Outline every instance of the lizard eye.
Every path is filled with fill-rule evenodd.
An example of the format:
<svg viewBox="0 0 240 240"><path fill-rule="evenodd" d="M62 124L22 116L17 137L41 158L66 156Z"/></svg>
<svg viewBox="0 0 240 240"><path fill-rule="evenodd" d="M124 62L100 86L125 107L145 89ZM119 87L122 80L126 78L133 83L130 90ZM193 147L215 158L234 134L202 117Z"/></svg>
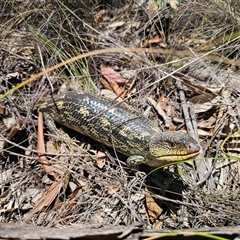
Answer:
<svg viewBox="0 0 240 240"><path fill-rule="evenodd" d="M176 147L176 143L172 142L168 142L168 146L171 148L172 148Z"/></svg>

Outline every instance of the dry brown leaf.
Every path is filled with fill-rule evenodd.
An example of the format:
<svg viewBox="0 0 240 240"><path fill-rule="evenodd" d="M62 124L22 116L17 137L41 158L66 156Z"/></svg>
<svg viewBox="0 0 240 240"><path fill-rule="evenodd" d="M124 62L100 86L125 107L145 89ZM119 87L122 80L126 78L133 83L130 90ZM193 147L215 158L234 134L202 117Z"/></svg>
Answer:
<svg viewBox="0 0 240 240"><path fill-rule="evenodd" d="M96 187L95 186L94 190L99 196L103 196L105 197L116 193L122 186L122 184L121 183L117 181L117 183L111 185L107 184L109 185L105 186L104 191L102 188ZM103 182L102 185L103 187Z"/></svg>
<svg viewBox="0 0 240 240"><path fill-rule="evenodd" d="M155 2L154 3L150 3L148 6L148 9L152 11L156 11L159 7Z"/></svg>
<svg viewBox="0 0 240 240"><path fill-rule="evenodd" d="M22 129L23 120L18 118L17 120L16 118L16 122L14 127L12 127L11 131L8 133L7 138L8 140L12 140L13 137L18 133L19 133L20 129L21 131ZM4 141L1 147L2 148L6 148L8 144L6 141Z"/></svg>
<svg viewBox="0 0 240 240"><path fill-rule="evenodd" d="M6 198L10 195L12 191L9 189L5 191L0 195L0 203L4 202Z"/></svg>
<svg viewBox="0 0 240 240"><path fill-rule="evenodd" d="M158 35L150 39L145 40L144 43L140 46L143 47L148 47L155 43L163 43L163 38Z"/></svg>
<svg viewBox="0 0 240 240"><path fill-rule="evenodd" d="M201 136L211 136L209 137L213 136L213 134L209 132L205 131L201 129L198 129L198 134Z"/></svg>
<svg viewBox="0 0 240 240"><path fill-rule="evenodd" d="M51 140L50 140L46 142L46 146L47 152L55 154L58 154L59 152L56 148L56 144Z"/></svg>
<svg viewBox="0 0 240 240"><path fill-rule="evenodd" d="M176 3L172 0L168 0L171 7L172 8L175 10L178 10L178 7Z"/></svg>
<svg viewBox="0 0 240 240"><path fill-rule="evenodd" d="M10 129L12 126L16 125L16 120L14 116L10 116L12 117L3 118L3 123L4 123L6 127Z"/></svg>
<svg viewBox="0 0 240 240"><path fill-rule="evenodd" d="M122 185L119 181L118 184L116 184L112 186L108 186L107 190L107 194L110 195L115 194L122 186Z"/></svg>
<svg viewBox="0 0 240 240"><path fill-rule="evenodd" d="M109 28L115 29L125 25L126 23L126 21L116 21L118 22L114 22L108 25Z"/></svg>
<svg viewBox="0 0 240 240"><path fill-rule="evenodd" d="M164 95L163 94L161 95L160 96L157 102L158 102L158 103L164 111L167 111L167 101L168 101Z"/></svg>
<svg viewBox="0 0 240 240"><path fill-rule="evenodd" d="M116 83L112 83L112 88L113 90L119 97L124 98L126 94L127 91L123 91L125 90Z"/></svg>
<svg viewBox="0 0 240 240"><path fill-rule="evenodd" d="M115 93L119 96L118 97L122 98L123 99L124 99L128 92L128 90L123 90L122 88L116 87L118 88L113 88Z"/></svg>
<svg viewBox="0 0 240 240"><path fill-rule="evenodd" d="M5 128L5 125L4 124L0 124L0 131Z"/></svg>
<svg viewBox="0 0 240 240"><path fill-rule="evenodd" d="M113 90L113 89L110 83L104 78L100 77L100 81L104 88L109 90Z"/></svg>
<svg viewBox="0 0 240 240"><path fill-rule="evenodd" d="M149 215L149 217L152 223L153 223L158 219L161 214L163 210L162 209L155 201L151 195L148 191L149 190L145 189L146 191L146 201L147 211Z"/></svg>
<svg viewBox="0 0 240 240"><path fill-rule="evenodd" d="M0 115L4 115L5 113L5 108L1 106L0 107Z"/></svg>
<svg viewBox="0 0 240 240"><path fill-rule="evenodd" d="M157 230L161 229L163 225L163 221L159 221L155 222L153 229L156 230ZM149 238L149 240L150 240L150 239Z"/></svg>
<svg viewBox="0 0 240 240"><path fill-rule="evenodd" d="M119 98L118 97L112 90L106 89L101 89L100 94L102 96L108 99L121 102L123 100Z"/></svg>
<svg viewBox="0 0 240 240"><path fill-rule="evenodd" d="M167 118L166 114L163 110L161 106L162 105L156 102L156 101L149 97L147 100L148 102L149 103L155 108L159 115L163 118L165 124Z"/></svg>
<svg viewBox="0 0 240 240"><path fill-rule="evenodd" d="M222 97L218 96L214 98L210 101L203 103L199 104L201 103L194 104L194 109L195 113L202 113L206 112L211 109L215 106L219 105L221 98Z"/></svg>
<svg viewBox="0 0 240 240"><path fill-rule="evenodd" d="M124 78L120 75L120 74L110 67L106 67L102 65L101 64L100 68L102 75L107 79L109 83L117 83L118 85L122 85L128 80Z"/></svg>
<svg viewBox="0 0 240 240"><path fill-rule="evenodd" d="M70 203L69 206L67 215L72 215L74 210L74 208L76 205L78 201L77 197L79 192L81 188L82 187L79 187L77 188L72 192L70 201L68 202Z"/></svg>
<svg viewBox="0 0 240 240"><path fill-rule="evenodd" d="M212 100L215 96L214 94L205 93L195 96L188 100L195 104L200 104L208 102Z"/></svg>
<svg viewBox="0 0 240 240"><path fill-rule="evenodd" d="M98 151L97 154L97 159L96 163L97 161L97 166L101 169L105 166L106 160L106 154L100 151Z"/></svg>
<svg viewBox="0 0 240 240"><path fill-rule="evenodd" d="M118 97L123 98L125 97L128 91L126 90L124 90L124 88L120 86L115 82L116 83L111 83L107 82L104 78L100 78L100 82L102 83L104 87L108 89L113 91Z"/></svg>
<svg viewBox="0 0 240 240"><path fill-rule="evenodd" d="M180 77L184 84L183 85L185 90L192 93L190 94L195 97L190 98L189 101L193 103L202 103L210 101L215 97L218 96L218 92L222 89L218 87L214 85L214 86L209 87L209 84L207 83L200 82L195 79L191 78L188 76L181 73L175 73L174 75L178 77ZM198 95L201 95L199 98Z"/></svg>
<svg viewBox="0 0 240 240"><path fill-rule="evenodd" d="M103 9L99 11L98 12L94 18L94 20L97 24L99 21L105 13L106 11L107 10Z"/></svg>
<svg viewBox="0 0 240 240"><path fill-rule="evenodd" d="M214 126L215 125L217 120L215 116L212 116L210 117L206 120L197 121L199 122L197 124L198 128L209 129L212 131Z"/></svg>

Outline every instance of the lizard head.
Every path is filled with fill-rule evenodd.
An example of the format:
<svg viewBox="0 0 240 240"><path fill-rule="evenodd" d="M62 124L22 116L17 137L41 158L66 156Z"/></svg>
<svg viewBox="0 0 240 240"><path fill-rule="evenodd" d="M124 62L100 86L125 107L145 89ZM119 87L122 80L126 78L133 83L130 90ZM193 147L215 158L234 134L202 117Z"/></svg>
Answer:
<svg viewBox="0 0 240 240"><path fill-rule="evenodd" d="M177 132L173 131L163 132L155 134L150 138L149 144L149 154L148 159L146 163L147 164L154 167L160 166L166 164L182 161L196 157L200 151L200 147L198 143L188 134L184 132L178 131Z"/></svg>

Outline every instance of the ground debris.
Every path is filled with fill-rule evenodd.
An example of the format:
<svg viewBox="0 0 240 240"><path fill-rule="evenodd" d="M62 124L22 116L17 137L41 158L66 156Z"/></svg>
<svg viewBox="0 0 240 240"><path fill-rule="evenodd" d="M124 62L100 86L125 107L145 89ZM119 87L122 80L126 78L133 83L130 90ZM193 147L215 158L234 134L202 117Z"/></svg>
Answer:
<svg viewBox="0 0 240 240"><path fill-rule="evenodd" d="M67 7L58 1L52 0L45 7L39 0L29 6L23 1L12 1L12 5L7 3L2 21L0 59L1 63L0 76L0 90L1 94L20 84L30 76L40 71L81 53L99 49L115 47L146 47L170 50L170 54L140 53L134 52L112 53L90 57L63 67L19 89L1 102L0 111L0 221L7 224L0 224L0 238L19 238L21 232L25 239L33 238L38 239L56 237L60 239L89 238L110 236L114 239L119 236L136 238L154 236L157 232L151 232L142 229L182 230L186 228L220 234L230 238L237 237L238 227L224 228L224 226L240 226L240 215L239 186L240 182L239 143L239 95L239 37L233 38L238 32L240 11L239 6L226 7L209 1L203 6L201 1L181 1L178 11L158 6L154 9L150 9L145 1L122 1L118 10L108 3L97 5L97 1L71 1ZM50 97L66 90L88 91L97 95L101 92L115 100L125 102L142 113L160 127L162 131L187 131L199 141L202 151L197 161L182 163L181 167L169 166L163 169L153 170L146 166L140 166L140 170L148 174L146 178L140 179L135 177L135 170L126 165L126 157L105 146L62 126L57 126L64 134L68 134L70 141L56 141L55 137L44 127L44 137L49 164L59 178L54 180L44 171L39 161L37 149L37 114L34 107L37 101ZM33 227L29 225L16 225L12 222L22 222L44 227L91 227L91 230L71 230ZM213 62L199 57L207 51L217 57ZM185 50L191 51L193 55L184 55ZM192 233L187 232L185 236L190 238ZM178 56L171 49L178 50Z"/></svg>

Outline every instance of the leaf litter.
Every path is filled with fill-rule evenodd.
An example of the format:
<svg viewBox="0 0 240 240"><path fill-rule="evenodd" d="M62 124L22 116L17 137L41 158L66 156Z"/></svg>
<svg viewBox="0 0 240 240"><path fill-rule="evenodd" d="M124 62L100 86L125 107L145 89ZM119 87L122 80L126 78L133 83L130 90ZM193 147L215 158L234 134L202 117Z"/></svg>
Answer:
<svg viewBox="0 0 240 240"><path fill-rule="evenodd" d="M231 226L240 224L239 184L240 180L239 150L239 70L232 65L216 64L202 59L179 72L163 80L161 78L192 59L182 57L150 54L116 53L93 57L73 66L68 66L24 87L0 103L1 157L0 188L1 222L15 222L22 221L36 225L47 226L77 225L84 227L114 225L122 225L126 226L142 222L146 229L175 229ZM26 31L15 29L8 36L4 30L0 37L7 36L1 45L0 56L3 68L0 70L1 94L41 69L40 60L42 54L45 68L62 61L63 54L59 55L52 49L47 48L46 41L42 42L39 36L43 36L64 53L66 49L74 55L84 51L115 46L134 47L145 46L184 49L191 47L197 53L202 42L206 42L215 36L215 32L208 29L214 28L221 19L230 18L230 14L212 3L218 14L217 19L213 16L209 17L206 6L202 8L198 2L182 1L177 11L157 8L150 9L140 4L127 4L118 10L107 6L103 9L93 11L92 19L83 11L84 5L78 11L82 17L81 21L70 11L79 25L79 31L75 32L74 23L60 25L61 16L53 13L54 25L58 32L54 31L52 20L48 18L49 26L43 21L53 7L63 8L56 1L50 1L49 6L20 24L18 28ZM187 131L187 123L191 122L197 126L197 136L203 149L198 161L181 164L183 173L178 171L176 165L153 171L148 166L140 166L141 170L151 174L143 179L135 178L135 170L126 165L126 157L88 138L61 126L62 130L70 136L69 142L56 142L53 136L44 127L44 136L47 152L46 157L57 178L53 179L45 172L40 163L37 152L37 119L33 106L40 96L49 97L52 90L55 95L65 87L70 88L88 89L98 95L100 91L113 98L123 100L160 126L163 131L172 130L180 130ZM228 48L217 45L216 54L232 59L237 59L239 55L239 40L227 43ZM176 81L181 81L184 98L180 97ZM60 37L63 31L69 32L70 39ZM5 24L9 23L13 24L13 18L5 19ZM184 109L189 112L189 118L184 118ZM39 30L38 34L30 30L29 26ZM37 9L33 2L27 9ZM36 39L41 51L41 55L37 52ZM104 158L103 162L95 162L100 158ZM5 108L8 112L7 116L3 115ZM17 123L22 118L21 128ZM194 9L198 6L198 14ZM173 17L169 18L169 10ZM223 25L217 25L224 30ZM91 77L91 83L86 73ZM62 8L65 12L70 10ZM236 9L239 15L240 9ZM71 48L73 41L75 46Z"/></svg>

